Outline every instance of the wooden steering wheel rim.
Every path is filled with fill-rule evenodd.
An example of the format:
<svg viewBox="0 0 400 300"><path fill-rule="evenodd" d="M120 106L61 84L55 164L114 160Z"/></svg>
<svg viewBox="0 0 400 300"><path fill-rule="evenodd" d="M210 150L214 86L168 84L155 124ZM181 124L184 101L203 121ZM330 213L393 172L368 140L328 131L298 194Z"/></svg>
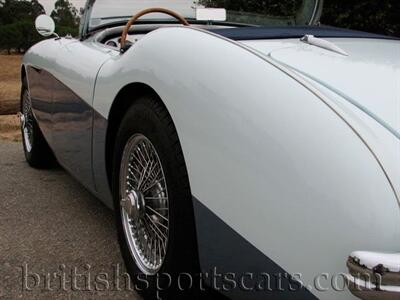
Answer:
<svg viewBox="0 0 400 300"><path fill-rule="evenodd" d="M121 48L125 47L127 37L129 30L136 21L141 17L147 14L154 13L163 13L171 16L175 18L181 22L184 26L190 26L190 25L186 19L179 14L171 10L163 8L151 8L141 11L133 16L132 17L127 23L123 30L120 42Z"/></svg>

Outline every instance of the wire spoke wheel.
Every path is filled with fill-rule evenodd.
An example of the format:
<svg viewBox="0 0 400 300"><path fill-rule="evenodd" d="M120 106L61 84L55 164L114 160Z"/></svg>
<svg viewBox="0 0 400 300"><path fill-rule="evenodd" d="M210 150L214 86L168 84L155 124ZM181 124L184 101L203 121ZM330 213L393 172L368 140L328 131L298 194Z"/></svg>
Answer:
<svg viewBox="0 0 400 300"><path fill-rule="evenodd" d="M20 117L21 119L21 126L23 134L24 141L27 153L32 151L33 139L33 130L34 130L33 126L34 122L32 110L31 101L28 91L25 91L24 95L23 93L22 113Z"/></svg>
<svg viewBox="0 0 400 300"><path fill-rule="evenodd" d="M167 251L169 235L169 209L167 185L164 173L159 157L155 148L151 142L143 134L136 134L129 139L124 150L121 163L120 176L120 193L121 197L120 208L124 232L131 253L138 267L147 275L154 275L159 271L164 261Z"/></svg>

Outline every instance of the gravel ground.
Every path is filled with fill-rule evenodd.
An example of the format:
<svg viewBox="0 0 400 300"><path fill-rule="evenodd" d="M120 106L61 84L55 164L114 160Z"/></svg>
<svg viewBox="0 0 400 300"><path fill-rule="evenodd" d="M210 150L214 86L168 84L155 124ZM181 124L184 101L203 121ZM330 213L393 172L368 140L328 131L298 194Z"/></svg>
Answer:
<svg viewBox="0 0 400 300"><path fill-rule="evenodd" d="M26 164L20 143L0 141L0 286L0 299L22 298L27 299L110 299L137 299L136 295L127 284L125 271L118 247L112 211L108 209L84 189L78 183L62 170L41 171L32 169Z"/></svg>

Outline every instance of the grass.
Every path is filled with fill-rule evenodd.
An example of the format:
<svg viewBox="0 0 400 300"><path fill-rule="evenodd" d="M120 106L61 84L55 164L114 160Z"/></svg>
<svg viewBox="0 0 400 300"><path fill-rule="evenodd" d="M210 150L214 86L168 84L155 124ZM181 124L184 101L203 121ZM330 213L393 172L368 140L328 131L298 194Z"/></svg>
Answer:
<svg viewBox="0 0 400 300"><path fill-rule="evenodd" d="M21 138L19 123L16 114L18 112L20 88L20 69L22 56L18 55L6 55L0 54L0 139L11 141L19 141Z"/></svg>

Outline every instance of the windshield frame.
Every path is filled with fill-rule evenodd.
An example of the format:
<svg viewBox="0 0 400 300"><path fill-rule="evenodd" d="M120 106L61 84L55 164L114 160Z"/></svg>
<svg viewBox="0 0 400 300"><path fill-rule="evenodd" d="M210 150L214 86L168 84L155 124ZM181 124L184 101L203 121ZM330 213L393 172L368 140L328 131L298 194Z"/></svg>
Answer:
<svg viewBox="0 0 400 300"><path fill-rule="evenodd" d="M79 30L79 38L84 39L90 35L94 32L111 27L125 24L125 20L119 20L91 28L90 27L91 14L96 0L87 0L84 9L83 14L80 21ZM320 17L321 18L324 0L315 0L315 6L312 14L310 19L307 24L311 26L319 24ZM213 22L213 24L218 25L235 26L239 27L250 26L259 27L262 25L249 24L233 22L226 21L224 22ZM166 19L164 20L139 20L138 23L151 24L173 24L178 23L173 20ZM192 24L205 24L205 22L199 21L195 19L187 18ZM130 17L127 15L126 23ZM110 17L110 19L116 18L118 17Z"/></svg>

